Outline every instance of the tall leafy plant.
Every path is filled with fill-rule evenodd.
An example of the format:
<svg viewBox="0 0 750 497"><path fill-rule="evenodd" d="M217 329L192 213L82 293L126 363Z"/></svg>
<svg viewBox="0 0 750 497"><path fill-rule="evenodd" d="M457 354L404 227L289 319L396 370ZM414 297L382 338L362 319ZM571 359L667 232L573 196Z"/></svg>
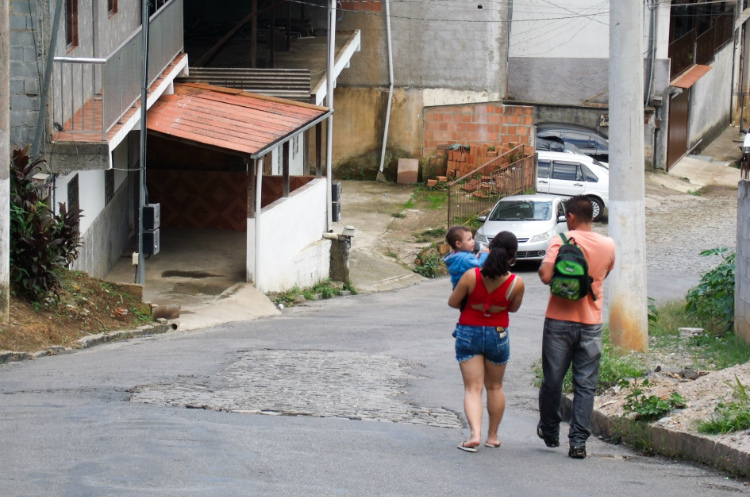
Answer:
<svg viewBox="0 0 750 497"><path fill-rule="evenodd" d="M713 328L714 333L721 336L732 332L734 325L735 269L735 252L729 253L729 249L723 247L703 251L699 254L705 256L720 255L723 260L718 266L703 275L698 286L691 289L686 296L687 304L686 309L698 317L703 324Z"/></svg>
<svg viewBox="0 0 750 497"><path fill-rule="evenodd" d="M11 285L16 293L31 300L38 301L59 286L61 271L77 258L80 245L79 223L81 216L81 209L67 210L64 204L60 203L59 214L55 215L40 196L39 185L34 184L33 176L44 160L31 161L27 146L21 149L14 149L11 162L10 209L11 214L10 235L10 253Z"/></svg>

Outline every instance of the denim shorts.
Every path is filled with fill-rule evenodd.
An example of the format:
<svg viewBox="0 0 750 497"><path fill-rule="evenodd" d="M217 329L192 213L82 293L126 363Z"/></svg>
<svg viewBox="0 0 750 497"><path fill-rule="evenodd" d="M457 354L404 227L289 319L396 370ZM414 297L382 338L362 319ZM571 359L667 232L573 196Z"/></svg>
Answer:
<svg viewBox="0 0 750 497"><path fill-rule="evenodd" d="M503 332L498 332L496 327L484 326L474 326L457 324L455 330L452 334L455 338L456 361L462 362L472 358L477 355L483 355L488 362L497 365L503 365L508 362L510 355L510 349L508 328L505 328Z"/></svg>

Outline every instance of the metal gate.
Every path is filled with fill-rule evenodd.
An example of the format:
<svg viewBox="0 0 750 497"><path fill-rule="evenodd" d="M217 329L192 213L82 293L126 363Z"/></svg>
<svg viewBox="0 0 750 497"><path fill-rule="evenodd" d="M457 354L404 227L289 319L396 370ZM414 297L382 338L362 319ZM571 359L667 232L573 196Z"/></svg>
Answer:
<svg viewBox="0 0 750 497"><path fill-rule="evenodd" d="M683 92L671 98L670 102L668 138L667 161L666 167L667 171L687 152L688 132L689 100L690 89L684 89Z"/></svg>

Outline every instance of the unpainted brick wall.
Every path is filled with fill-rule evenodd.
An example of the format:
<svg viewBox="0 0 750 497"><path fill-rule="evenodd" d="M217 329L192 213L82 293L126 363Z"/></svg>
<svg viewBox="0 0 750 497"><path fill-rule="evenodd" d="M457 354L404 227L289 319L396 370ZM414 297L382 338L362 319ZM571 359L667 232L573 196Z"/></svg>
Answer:
<svg viewBox="0 0 750 497"><path fill-rule="evenodd" d="M735 333L750 344L750 180L741 180L738 186L737 242L735 282Z"/></svg>
<svg viewBox="0 0 750 497"><path fill-rule="evenodd" d="M512 143L529 145L531 141L531 131L533 123L533 108L529 106L504 105L500 103L478 103L471 104L429 107L424 110L424 129L423 156L433 155L440 144L458 144L470 146L490 143L501 144Z"/></svg>

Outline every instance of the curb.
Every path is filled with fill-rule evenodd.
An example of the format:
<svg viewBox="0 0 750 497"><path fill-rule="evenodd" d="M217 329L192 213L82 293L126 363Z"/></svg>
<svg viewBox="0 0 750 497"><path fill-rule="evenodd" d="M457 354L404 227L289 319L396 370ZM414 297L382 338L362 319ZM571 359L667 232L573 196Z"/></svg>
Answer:
<svg viewBox="0 0 750 497"><path fill-rule="evenodd" d="M76 345L70 347L54 346L32 353L28 352L0 351L0 364L35 359L48 356L69 354L81 349L84 349L105 343L112 342L124 339L165 333L177 330L180 321L169 321L165 319L159 319L157 323L152 325L145 325L132 330L119 330L86 336L77 340Z"/></svg>
<svg viewBox="0 0 750 497"><path fill-rule="evenodd" d="M594 409L590 428L593 434L605 438L618 438L629 445L645 447L661 455L702 463L733 474L750 477L750 453L743 452L713 439L707 436L669 430L662 427L617 416L608 416ZM564 419L569 418L572 408L572 398L564 394L561 409Z"/></svg>

